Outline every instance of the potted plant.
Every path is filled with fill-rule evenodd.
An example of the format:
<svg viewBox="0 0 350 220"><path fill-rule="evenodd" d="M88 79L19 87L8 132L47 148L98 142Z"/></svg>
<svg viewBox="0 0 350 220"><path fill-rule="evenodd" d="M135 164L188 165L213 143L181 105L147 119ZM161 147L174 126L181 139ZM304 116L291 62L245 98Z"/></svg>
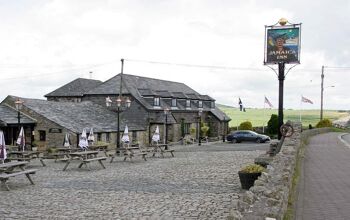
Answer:
<svg viewBox="0 0 350 220"><path fill-rule="evenodd" d="M265 169L263 166L256 164L251 164L244 167L238 172L242 188L247 190L254 185L255 180L261 175L261 173L265 171Z"/></svg>

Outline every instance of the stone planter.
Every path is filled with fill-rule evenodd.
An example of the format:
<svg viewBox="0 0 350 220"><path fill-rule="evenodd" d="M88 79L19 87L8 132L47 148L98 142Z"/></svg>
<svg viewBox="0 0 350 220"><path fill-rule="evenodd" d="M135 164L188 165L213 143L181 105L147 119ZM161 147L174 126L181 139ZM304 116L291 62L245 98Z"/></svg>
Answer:
<svg viewBox="0 0 350 220"><path fill-rule="evenodd" d="M249 188L253 186L255 181L261 174L261 172L257 173L248 173L240 171L238 172L242 188L243 189L249 190Z"/></svg>

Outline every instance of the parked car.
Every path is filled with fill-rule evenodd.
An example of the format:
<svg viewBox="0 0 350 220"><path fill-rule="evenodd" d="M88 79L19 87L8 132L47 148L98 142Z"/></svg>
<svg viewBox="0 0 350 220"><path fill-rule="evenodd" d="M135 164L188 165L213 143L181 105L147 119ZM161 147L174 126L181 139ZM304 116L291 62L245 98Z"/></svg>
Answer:
<svg viewBox="0 0 350 220"><path fill-rule="evenodd" d="M229 141L233 143L238 143L244 141L252 141L258 143L265 143L266 141L270 141L270 137L266 135L259 134L255 132L247 130L239 130L233 132L227 136L227 141Z"/></svg>

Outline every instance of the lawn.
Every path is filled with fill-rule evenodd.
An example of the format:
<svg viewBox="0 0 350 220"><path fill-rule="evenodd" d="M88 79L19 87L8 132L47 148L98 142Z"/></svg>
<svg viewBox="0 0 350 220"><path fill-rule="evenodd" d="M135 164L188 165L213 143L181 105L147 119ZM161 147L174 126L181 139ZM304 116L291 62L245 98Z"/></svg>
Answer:
<svg viewBox="0 0 350 220"><path fill-rule="evenodd" d="M265 127L270 118L271 114L277 114L278 110L276 109L246 109L246 112L242 112L236 108L224 107L220 106L220 109L226 113L232 120L230 122L230 127L236 127L242 122L246 121L250 121L254 127L265 125ZM320 116L320 110L301 110L301 120L304 126L310 125L314 126L318 123ZM333 120L350 115L348 112L341 112L334 110L324 110L324 118L327 118L333 121ZM293 110L287 109L289 110L284 110L284 121L290 120L295 121L299 121L300 117L300 110Z"/></svg>

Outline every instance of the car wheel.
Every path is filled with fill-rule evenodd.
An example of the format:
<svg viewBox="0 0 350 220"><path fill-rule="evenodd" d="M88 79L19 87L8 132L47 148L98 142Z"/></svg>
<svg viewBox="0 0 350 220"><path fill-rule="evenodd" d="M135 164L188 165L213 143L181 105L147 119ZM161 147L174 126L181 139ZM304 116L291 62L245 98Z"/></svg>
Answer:
<svg viewBox="0 0 350 220"><path fill-rule="evenodd" d="M237 139L232 139L231 142L233 143L237 143Z"/></svg>
<svg viewBox="0 0 350 220"><path fill-rule="evenodd" d="M262 143L262 139L261 138L257 138L256 141L256 143Z"/></svg>

